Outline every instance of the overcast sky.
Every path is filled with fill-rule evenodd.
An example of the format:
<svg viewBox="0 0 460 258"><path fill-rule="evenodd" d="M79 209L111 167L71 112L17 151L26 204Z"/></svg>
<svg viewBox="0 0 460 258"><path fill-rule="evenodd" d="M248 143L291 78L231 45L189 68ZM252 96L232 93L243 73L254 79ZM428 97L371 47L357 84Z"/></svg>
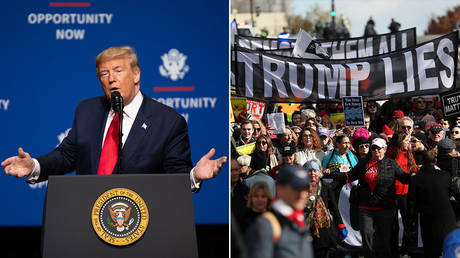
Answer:
<svg viewBox="0 0 460 258"><path fill-rule="evenodd" d="M371 15L376 25L375 30L380 34L389 32L388 28L392 17L401 24L401 29L416 27L417 35L423 35L432 16L444 15L448 9L460 4L460 0L335 0L335 9L338 16L342 11L344 15L349 18L351 25L351 30L350 32L352 37L359 37L363 35L365 24ZM295 14L303 15L316 3L324 10L331 10L331 0L292 0L291 9Z"/></svg>

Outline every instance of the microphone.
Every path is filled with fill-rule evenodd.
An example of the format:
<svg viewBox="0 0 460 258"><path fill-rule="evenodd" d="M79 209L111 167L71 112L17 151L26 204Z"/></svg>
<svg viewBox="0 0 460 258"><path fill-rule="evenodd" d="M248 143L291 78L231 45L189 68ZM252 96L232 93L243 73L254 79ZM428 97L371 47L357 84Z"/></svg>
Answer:
<svg viewBox="0 0 460 258"><path fill-rule="evenodd" d="M123 98L119 92L118 91L114 91L111 95L111 105L113 109L117 114L118 112L119 120L119 133L118 138L119 136L118 147L117 168L115 173L118 174L122 173L121 172L122 162L122 141L123 131L122 133L123 128L122 123L123 125L123 106L124 108L123 102Z"/></svg>
<svg viewBox="0 0 460 258"><path fill-rule="evenodd" d="M121 95L118 91L114 91L116 92L112 92L111 97L111 105L114 111L121 115L124 107L123 101L123 97Z"/></svg>

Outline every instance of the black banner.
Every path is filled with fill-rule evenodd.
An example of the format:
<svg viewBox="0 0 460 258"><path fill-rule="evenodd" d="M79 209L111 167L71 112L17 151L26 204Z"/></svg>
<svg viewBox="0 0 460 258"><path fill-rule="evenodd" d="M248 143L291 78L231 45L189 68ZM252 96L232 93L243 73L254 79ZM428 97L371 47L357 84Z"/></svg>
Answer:
<svg viewBox="0 0 460 258"><path fill-rule="evenodd" d="M368 57L384 54L416 45L416 28L411 28L393 33L381 34L370 37L361 37L345 39L329 40L314 40L318 42L322 48L324 48L332 59L350 59ZM295 44L295 39L287 39L265 38L256 37L236 36L237 46L254 50L281 50L282 55L290 55L288 51L291 51Z"/></svg>
<svg viewBox="0 0 460 258"><path fill-rule="evenodd" d="M259 51L236 47L236 91L238 95L274 101L287 101L300 102L304 100L313 101L329 99L338 100L345 96L362 96L365 100L374 99L387 99L394 95L403 97L426 94L438 94L454 88L456 79L458 35L454 32L421 44L401 50L377 56L353 59L329 60L293 58L270 54Z"/></svg>

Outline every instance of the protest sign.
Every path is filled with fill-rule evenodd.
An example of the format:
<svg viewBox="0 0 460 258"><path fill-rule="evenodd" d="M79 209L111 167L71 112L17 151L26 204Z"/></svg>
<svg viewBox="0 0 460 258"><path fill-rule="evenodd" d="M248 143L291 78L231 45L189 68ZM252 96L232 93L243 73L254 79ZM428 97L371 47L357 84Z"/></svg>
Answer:
<svg viewBox="0 0 460 258"><path fill-rule="evenodd" d="M236 122L240 122L246 119L247 119L246 108L246 98L242 97L231 97L231 103L233 115Z"/></svg>
<svg viewBox="0 0 460 258"><path fill-rule="evenodd" d="M255 118L260 120L262 117L264 113L265 108L265 104L266 103L252 100L246 100L246 111L249 119Z"/></svg>
<svg viewBox="0 0 460 258"><path fill-rule="evenodd" d="M416 28L409 28L411 29L402 30L395 33L380 34L368 37L358 37L346 39L323 40L315 40L327 53L330 59L350 59L368 57L387 53L414 46L416 43ZM290 57L296 44L296 40L292 39L280 41L278 38L265 38L241 36L236 36L235 42L241 47L254 50L287 50L281 52L284 53L288 52Z"/></svg>
<svg viewBox="0 0 460 258"><path fill-rule="evenodd" d="M331 113L330 116L331 120L337 125L339 125L343 127L344 123L344 113Z"/></svg>
<svg viewBox="0 0 460 258"><path fill-rule="evenodd" d="M363 104L362 97L358 96L360 97L345 97L342 99L343 103L344 116L345 122L345 126L364 127L364 119Z"/></svg>
<svg viewBox="0 0 460 258"><path fill-rule="evenodd" d="M243 145L236 147L237 152L242 155L249 155L253 153L256 147L254 142L252 143L251 143Z"/></svg>
<svg viewBox="0 0 460 258"><path fill-rule="evenodd" d="M451 92L447 92L444 94L440 94L441 99L443 108L443 111L444 117L448 118L446 117L460 116L460 91L456 90L455 90Z"/></svg>
<svg viewBox="0 0 460 258"><path fill-rule="evenodd" d="M268 113L267 116L269 126L273 128L273 134L284 134L285 132L285 126L284 113Z"/></svg>
<svg viewBox="0 0 460 258"><path fill-rule="evenodd" d="M363 100L382 99L388 99L394 97L408 97L416 95L437 94L453 89L456 81L458 33L454 32L412 47L382 55L364 58L335 60L317 59L300 59L269 54L259 51L236 47L236 91L238 95L280 102L301 102L307 99L313 102L321 100L338 100L345 96L363 96Z"/></svg>

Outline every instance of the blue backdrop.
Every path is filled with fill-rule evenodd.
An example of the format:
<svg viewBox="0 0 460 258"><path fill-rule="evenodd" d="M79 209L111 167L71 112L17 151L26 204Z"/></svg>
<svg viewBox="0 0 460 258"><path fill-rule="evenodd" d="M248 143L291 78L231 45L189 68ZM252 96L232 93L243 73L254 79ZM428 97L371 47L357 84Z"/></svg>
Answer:
<svg viewBox="0 0 460 258"><path fill-rule="evenodd" d="M228 1L190 1L180 0L158 1L139 0L125 1L96 0L74 4L37 0L5 2L0 10L0 25L2 37L0 44L3 54L3 60L0 64L0 72L3 79L0 85L0 160L17 154L17 148L22 147L34 157L49 152L58 145L72 124L75 106L82 100L103 94L95 74L94 57L108 46L130 45L136 49L141 67L141 88L147 95L172 106L187 119L194 163L212 147L217 148L216 157L228 154L228 6ZM2 168L0 175L0 191L3 210L0 214L0 226L35 226L42 224L42 210L46 184L28 186L24 180L5 175ZM193 196L196 222L200 224L228 223L228 162L218 177L205 183L203 189ZM165 66L161 57L172 49L187 57L184 64L176 69ZM160 65L167 72L181 74L183 79L160 74ZM170 87L182 87L177 91L170 91Z"/></svg>

